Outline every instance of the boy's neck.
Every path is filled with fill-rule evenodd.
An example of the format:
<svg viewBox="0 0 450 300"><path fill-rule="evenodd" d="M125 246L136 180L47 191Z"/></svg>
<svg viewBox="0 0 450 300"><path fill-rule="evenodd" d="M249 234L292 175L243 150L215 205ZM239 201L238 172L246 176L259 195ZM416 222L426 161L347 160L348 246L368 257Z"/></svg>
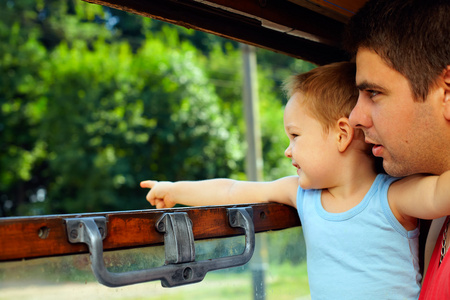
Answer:
<svg viewBox="0 0 450 300"><path fill-rule="evenodd" d="M340 172L343 174L338 174L339 178L338 178L335 186L323 190L322 195L322 204L325 210L335 213L347 211L360 203L371 187L377 175L374 168L373 160L366 157L362 159L357 159L344 167L345 172Z"/></svg>

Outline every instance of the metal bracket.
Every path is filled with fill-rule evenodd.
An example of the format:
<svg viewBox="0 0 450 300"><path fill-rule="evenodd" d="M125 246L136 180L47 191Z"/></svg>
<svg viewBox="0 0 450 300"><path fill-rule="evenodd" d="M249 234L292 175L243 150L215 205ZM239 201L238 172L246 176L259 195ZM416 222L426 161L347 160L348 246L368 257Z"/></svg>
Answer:
<svg viewBox="0 0 450 300"><path fill-rule="evenodd" d="M191 262L195 260L195 251L194 238L192 230L192 222L186 213L180 212L173 213L166 213L160 218L156 224L156 229L160 232L164 233L165 255L166 264L174 263L174 264L187 262Z"/></svg>
<svg viewBox="0 0 450 300"><path fill-rule="evenodd" d="M88 230L83 221L87 218L73 218L71 219L65 219L66 223L66 226L69 242L74 243L85 243L85 237L86 235L85 230ZM101 235L102 241L107 235L106 217L92 217L88 219L90 219L94 222L98 229L99 233Z"/></svg>
<svg viewBox="0 0 450 300"><path fill-rule="evenodd" d="M160 280L163 287L173 287L202 281L207 272L214 270L229 268L246 264L252 257L255 245L255 233L252 218L252 207L228 208L229 223L231 227L239 227L245 229L245 248L242 254L214 259L199 261L195 261L195 253L194 240L191 221L186 213L182 212L165 213L156 223L157 231L165 233L164 241L166 262L163 266L146 270L133 271L121 273L112 273L106 269L103 258L103 247L102 240L106 235L106 217L71 218L65 219L67 226L67 234L71 243L84 243L88 245L90 253L91 269L99 282L110 287L116 287L156 280Z"/></svg>

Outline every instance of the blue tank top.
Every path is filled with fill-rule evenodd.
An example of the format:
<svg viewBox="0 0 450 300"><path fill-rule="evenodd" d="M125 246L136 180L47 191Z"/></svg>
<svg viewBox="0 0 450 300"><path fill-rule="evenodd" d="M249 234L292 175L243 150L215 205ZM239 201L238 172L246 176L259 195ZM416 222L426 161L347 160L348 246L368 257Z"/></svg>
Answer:
<svg viewBox="0 0 450 300"><path fill-rule="evenodd" d="M326 300L353 299L357 300L404 299L418 299L420 289L421 275L419 271L418 248L419 227L409 232L400 224L391 211L387 197L389 185L397 179L384 174L379 174L364 198L358 205L343 213L328 213L323 207L321 201L321 190L304 190L299 187L297 195L297 208L301 219L307 252L307 266L309 283L312 300L322 299Z"/></svg>

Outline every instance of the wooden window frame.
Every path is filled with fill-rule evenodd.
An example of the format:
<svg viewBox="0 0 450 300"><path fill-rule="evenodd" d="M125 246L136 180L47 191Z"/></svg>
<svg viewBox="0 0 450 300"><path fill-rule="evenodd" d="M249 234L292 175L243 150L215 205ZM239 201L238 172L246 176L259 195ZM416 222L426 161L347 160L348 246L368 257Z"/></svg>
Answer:
<svg viewBox="0 0 450 300"><path fill-rule="evenodd" d="M273 230L278 230L293 227L300 225L297 211L293 208L285 205L271 203L269 204L254 204L223 206L214 206L179 208L160 210L153 209L149 210L115 212L84 214L53 215L29 217L9 217L0 219L0 262L84 253L88 253L88 247L84 244L73 244L69 242L66 230L65 218L93 217L104 216L107 221L107 235L103 242L103 249L107 251L150 246L163 245L165 235L157 231L155 225L164 213L171 212L186 212L193 223L193 232L195 240L222 238L244 234L242 229L230 227L227 215L227 208L234 207L252 207L255 233Z"/></svg>

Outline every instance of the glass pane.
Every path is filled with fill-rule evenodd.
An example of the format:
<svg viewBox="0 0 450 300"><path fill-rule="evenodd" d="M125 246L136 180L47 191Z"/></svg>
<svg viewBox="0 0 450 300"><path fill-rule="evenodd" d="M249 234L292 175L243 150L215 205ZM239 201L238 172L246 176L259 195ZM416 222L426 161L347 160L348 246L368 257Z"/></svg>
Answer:
<svg viewBox="0 0 450 300"><path fill-rule="evenodd" d="M66 300L77 299L175 299L254 299L253 279L264 273L264 285L265 299L309 299L309 292L305 260L306 254L301 228L297 227L281 231L258 234L255 253L251 261L246 266L209 272L201 283L172 288L163 288L159 281L132 285L118 288L105 287L97 282L90 269L88 254L38 259L0 264L0 299L28 299L62 299ZM105 263L110 272L123 272L161 266L164 262L164 246L105 252ZM230 238L196 242L196 261L239 254L244 250L244 236Z"/></svg>

